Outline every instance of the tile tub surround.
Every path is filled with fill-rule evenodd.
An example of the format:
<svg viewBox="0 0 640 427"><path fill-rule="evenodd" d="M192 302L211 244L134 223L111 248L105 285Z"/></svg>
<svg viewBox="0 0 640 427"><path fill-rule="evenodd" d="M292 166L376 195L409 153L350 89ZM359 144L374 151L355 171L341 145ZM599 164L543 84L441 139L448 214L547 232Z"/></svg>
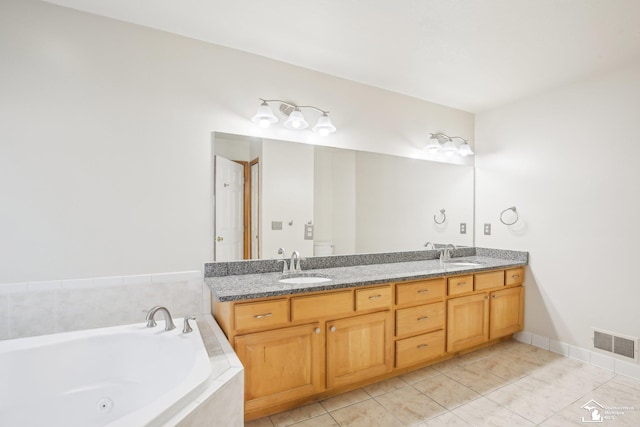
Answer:
<svg viewBox="0 0 640 427"><path fill-rule="evenodd" d="M174 318L187 315L205 314L210 312L210 292L204 286L201 270L179 272L126 276L105 277L85 279L0 284L0 339L9 339L94 328L120 325L144 321L146 313L154 305L163 305L167 307Z"/></svg>
<svg viewBox="0 0 640 427"><path fill-rule="evenodd" d="M226 427L241 427L244 423L244 368L212 316L209 314L197 316L197 320L201 335L211 361L212 373L208 387L200 394L194 397L180 410L164 421L161 425L167 427L171 426L182 427L195 427L219 425L222 421Z"/></svg>
<svg viewBox="0 0 640 427"><path fill-rule="evenodd" d="M205 282L217 300L221 302L243 300L291 294L330 290L375 284L440 277L462 273L470 273L522 266L527 265L528 253L524 252L490 250L491 257L474 255L455 258L460 261L475 261L483 264L479 266L449 266L443 267L437 259L415 260L417 252L367 255L353 255L358 259L384 259L387 255L397 261L393 262L353 264L353 259L346 262L346 266L336 265L335 257L322 257L331 259L333 267L326 267L312 270L303 265L303 273L322 275L331 278L332 282L300 285L281 284L277 281L282 277L282 264L274 260L267 260L226 263L226 275L219 274L225 268L220 265L207 264L206 271L219 273L215 276L205 277ZM267 271L267 266L274 262L279 269ZM438 251L422 251L419 255L428 256ZM243 274L232 274L237 271L248 272ZM401 256L408 253L409 261ZM328 265L324 261L320 260L317 264ZM476 251L480 248L467 248ZM341 256L338 258L347 258L350 256ZM505 257L499 257L504 252Z"/></svg>

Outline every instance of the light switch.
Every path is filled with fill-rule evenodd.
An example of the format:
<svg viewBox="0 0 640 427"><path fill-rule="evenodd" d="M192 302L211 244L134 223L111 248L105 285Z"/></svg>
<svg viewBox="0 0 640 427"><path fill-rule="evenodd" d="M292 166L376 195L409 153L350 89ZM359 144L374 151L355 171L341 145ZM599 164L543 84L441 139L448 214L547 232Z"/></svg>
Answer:
<svg viewBox="0 0 640 427"><path fill-rule="evenodd" d="M272 221L271 229L274 230L282 230L282 225L283 225L282 221Z"/></svg>

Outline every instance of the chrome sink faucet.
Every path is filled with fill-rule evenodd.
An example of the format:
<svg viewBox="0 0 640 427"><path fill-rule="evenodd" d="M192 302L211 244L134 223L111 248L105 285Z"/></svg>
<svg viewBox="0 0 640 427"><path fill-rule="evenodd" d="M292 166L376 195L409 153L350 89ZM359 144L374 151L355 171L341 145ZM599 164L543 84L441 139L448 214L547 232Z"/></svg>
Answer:
<svg viewBox="0 0 640 427"><path fill-rule="evenodd" d="M280 247L277 252L280 256L281 254L283 258L278 260L278 262L282 262L283 264L283 268L282 273L285 274L287 273L289 269L287 265L286 254L286 252L284 248L282 247Z"/></svg>
<svg viewBox="0 0 640 427"><path fill-rule="evenodd" d="M453 244L447 244L445 248L440 252L440 260L443 261L447 261L451 259L452 251L457 249L455 245Z"/></svg>
<svg viewBox="0 0 640 427"><path fill-rule="evenodd" d="M299 252L294 250L291 255L291 257L289 267L289 272L293 272L292 273L301 271L300 260L300 256Z"/></svg>
<svg viewBox="0 0 640 427"><path fill-rule="evenodd" d="M166 307L162 306L155 306L149 310L146 316L147 323L147 327L154 327L157 325L154 318L155 314L159 311L163 314L165 322L165 331L169 331L175 329L175 325L172 319L172 317L169 311Z"/></svg>

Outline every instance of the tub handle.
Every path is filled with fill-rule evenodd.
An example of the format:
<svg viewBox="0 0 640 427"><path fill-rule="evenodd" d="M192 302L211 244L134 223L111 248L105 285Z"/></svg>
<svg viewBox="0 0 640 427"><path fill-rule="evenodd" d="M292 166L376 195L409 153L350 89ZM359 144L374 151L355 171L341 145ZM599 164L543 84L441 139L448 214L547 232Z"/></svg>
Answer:
<svg viewBox="0 0 640 427"><path fill-rule="evenodd" d="M182 332L186 334L192 332L193 330L189 322L189 320L196 320L195 316L185 316L184 319L184 325L183 330Z"/></svg>

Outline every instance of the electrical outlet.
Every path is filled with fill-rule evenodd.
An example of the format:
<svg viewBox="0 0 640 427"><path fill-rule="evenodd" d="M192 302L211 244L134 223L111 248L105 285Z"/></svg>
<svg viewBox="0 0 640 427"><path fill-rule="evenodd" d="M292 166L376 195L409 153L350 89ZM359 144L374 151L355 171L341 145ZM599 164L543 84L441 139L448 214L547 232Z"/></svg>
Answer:
<svg viewBox="0 0 640 427"><path fill-rule="evenodd" d="M466 223L460 223L460 234L466 234Z"/></svg>
<svg viewBox="0 0 640 427"><path fill-rule="evenodd" d="M314 226L311 224L305 224L304 239L305 240L313 240L313 238Z"/></svg>
<svg viewBox="0 0 640 427"><path fill-rule="evenodd" d="M491 235L491 223L485 223L484 226L484 235Z"/></svg>

